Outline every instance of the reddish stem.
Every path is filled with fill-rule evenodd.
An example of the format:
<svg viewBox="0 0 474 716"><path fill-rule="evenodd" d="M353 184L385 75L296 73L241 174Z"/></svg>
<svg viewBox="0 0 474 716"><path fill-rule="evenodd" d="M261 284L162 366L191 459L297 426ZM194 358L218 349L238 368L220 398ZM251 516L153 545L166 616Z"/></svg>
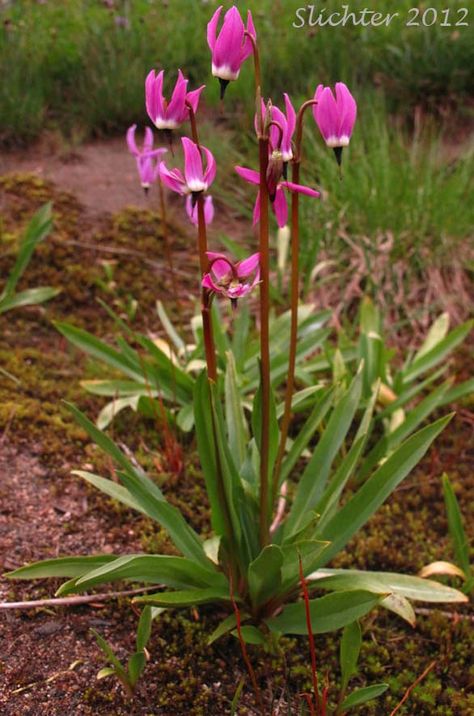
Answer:
<svg viewBox="0 0 474 716"><path fill-rule="evenodd" d="M310 609L309 599L309 595L303 569L301 556L299 556L299 573L304 599L306 620L310 649L312 674L313 688L316 703L318 707L321 706L318 682L316 656L314 640L312 629Z"/></svg>
<svg viewBox="0 0 474 716"><path fill-rule="evenodd" d="M252 683L258 707L261 712L262 716L265 716L265 712L262 698L260 690L258 686L257 679L248 654L245 641L243 638L241 627L241 617L239 608L234 598L233 585L233 579L231 574L229 575L230 591L230 597L236 618L236 625L238 637L243 657Z"/></svg>
<svg viewBox="0 0 474 716"><path fill-rule="evenodd" d="M432 661L428 666L418 678L409 686L400 702L398 704L392 711L389 716L394 716L399 710L404 703L408 698L413 690L423 679L434 667L436 665L436 661Z"/></svg>
<svg viewBox="0 0 474 716"><path fill-rule="evenodd" d="M270 518L269 499L269 448L270 394L271 390L270 371L269 313L270 309L269 290L269 198L266 178L268 163L268 137L260 137L259 142L260 180L260 239L259 243L261 276L260 291L260 333L262 401L260 459L260 541L262 548L268 543Z"/></svg>
<svg viewBox="0 0 474 716"><path fill-rule="evenodd" d="M286 449L286 445L291 419L291 413L296 361L298 324L299 278L299 198L298 192L293 192L291 206L291 298L290 302L291 308L290 341L288 371L284 405L284 412L281 424L280 441L273 476L273 496L277 495L281 468ZM301 151L304 112L310 106L317 104L316 100L308 100L301 107L297 115L296 128L295 152L292 167L292 182L299 185L300 177Z"/></svg>

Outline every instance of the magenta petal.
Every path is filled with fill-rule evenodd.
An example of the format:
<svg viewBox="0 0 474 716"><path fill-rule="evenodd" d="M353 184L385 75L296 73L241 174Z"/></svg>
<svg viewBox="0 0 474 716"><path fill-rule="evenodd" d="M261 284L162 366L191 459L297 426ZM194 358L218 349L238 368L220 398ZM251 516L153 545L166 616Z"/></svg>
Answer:
<svg viewBox="0 0 474 716"><path fill-rule="evenodd" d="M147 112L149 116L153 123L155 123L156 117L156 103L155 80L155 71L151 70L147 76L145 82L145 94L146 106Z"/></svg>
<svg viewBox="0 0 474 716"><path fill-rule="evenodd" d="M218 294L222 293L222 288L216 285L213 280L211 275L208 273L209 274L205 274L202 280L201 285L205 288Z"/></svg>
<svg viewBox="0 0 474 716"><path fill-rule="evenodd" d="M237 266L237 274L239 278L245 278L253 273L257 268L259 264L260 258L260 253L258 252L252 255L246 259L239 262Z"/></svg>
<svg viewBox="0 0 474 716"><path fill-rule="evenodd" d="M198 225L198 219L197 204L193 205L193 200L191 195L188 195L185 202L185 207L187 215L190 220L194 225Z"/></svg>
<svg viewBox="0 0 474 716"><path fill-rule="evenodd" d="M196 144L186 137L181 139L183 148L185 163L184 174L188 185L193 192L193 183L203 184L203 171L201 155L199 149Z"/></svg>
<svg viewBox="0 0 474 716"><path fill-rule="evenodd" d="M278 225L280 228L284 227L287 223L288 219L288 209L286 197L281 185L280 183L277 188L274 202L272 203L272 207L277 220Z"/></svg>
<svg viewBox="0 0 474 716"><path fill-rule="evenodd" d="M183 120L183 116L185 113L185 103L188 80L184 78L184 77L180 69L178 72L178 78L175 85L170 102L167 108L166 113L167 119L176 121L178 124Z"/></svg>
<svg viewBox="0 0 474 716"><path fill-rule="evenodd" d="M339 114L335 98L330 88L326 86L321 93L316 108L316 120L322 135L326 141L331 138L339 136Z"/></svg>
<svg viewBox="0 0 474 716"><path fill-rule="evenodd" d="M356 119L357 113L357 105L355 100L345 84L343 83L337 83L335 88L336 92L336 100L340 115L339 118L339 136L343 136L348 138L351 136Z"/></svg>
<svg viewBox="0 0 474 716"><path fill-rule="evenodd" d="M215 252L205 252L211 265L211 270L219 282L223 278L227 276L232 272L233 268L233 264L224 254Z"/></svg>
<svg viewBox="0 0 474 716"><path fill-rule="evenodd" d="M165 185L173 191L177 193L182 195L186 193L186 184L184 178L179 170L176 169L169 171L164 162L161 162L159 166L159 174L162 181Z"/></svg>
<svg viewBox="0 0 474 716"><path fill-rule="evenodd" d="M215 12L207 26L207 41L210 49L213 51L216 43L217 27L222 9L222 4Z"/></svg>
<svg viewBox="0 0 474 716"><path fill-rule="evenodd" d="M239 12L237 8L233 6L226 13L221 31L216 41L213 53L213 60L215 65L230 67L233 72L238 72L243 61L241 55L245 28Z"/></svg>
<svg viewBox="0 0 474 716"><path fill-rule="evenodd" d="M296 113L290 99L289 95L286 93L284 93L287 123L287 130L290 137L291 138L295 130L296 124Z"/></svg>
<svg viewBox="0 0 474 716"><path fill-rule="evenodd" d="M187 93L186 98L186 102L190 104L192 108L194 113L196 114L201 94L206 85L202 85L201 87L193 91Z"/></svg>
<svg viewBox="0 0 474 716"><path fill-rule="evenodd" d="M279 185L288 189L288 190L309 196L316 197L320 197L320 192L309 187L308 187L290 182L284 181Z"/></svg>
<svg viewBox="0 0 474 716"><path fill-rule="evenodd" d="M248 37L245 37L244 45L242 49L241 60L242 62L246 60L253 52L253 45L251 41ZM251 12L249 9L247 16L247 22L246 31L250 35L256 40L256 32Z"/></svg>
<svg viewBox="0 0 474 716"><path fill-rule="evenodd" d="M287 123L286 118L283 112L276 106L272 106L272 120L278 122L282 129L282 142L279 147L280 137L280 132L279 128L273 125L270 128L269 135L271 148L272 150L283 149L283 144L285 141L285 137L287 133Z"/></svg>
<svg viewBox="0 0 474 716"><path fill-rule="evenodd" d="M139 151L135 139L135 133L137 125L133 124L127 131L126 136L127 145L129 150L132 155L137 156L139 155Z"/></svg>
<svg viewBox="0 0 474 716"><path fill-rule="evenodd" d="M204 214L206 226L207 225L211 224L214 218L214 212L215 214L212 196L207 196L204 203Z"/></svg>
<svg viewBox="0 0 474 716"><path fill-rule="evenodd" d="M152 150L154 141L152 128L151 130L150 126L145 128L145 133L143 149L144 152L149 152Z"/></svg>
<svg viewBox="0 0 474 716"><path fill-rule="evenodd" d="M256 201L254 206L253 217L253 224L254 226L259 222L261 213L260 190L257 195Z"/></svg>
<svg viewBox="0 0 474 716"><path fill-rule="evenodd" d="M155 179L155 169L154 162L152 158L148 156L139 156L137 159L137 166L140 178L142 185L147 186L151 185Z"/></svg>
<svg viewBox="0 0 474 716"><path fill-rule="evenodd" d="M215 159L211 152L206 147L202 147L206 160L206 170L204 174L204 181L208 188L212 183L216 175L217 168Z"/></svg>
<svg viewBox="0 0 474 716"><path fill-rule="evenodd" d="M236 166L234 168L238 175L242 177L246 181L253 184L260 185L260 176L258 171L252 170L244 167Z"/></svg>

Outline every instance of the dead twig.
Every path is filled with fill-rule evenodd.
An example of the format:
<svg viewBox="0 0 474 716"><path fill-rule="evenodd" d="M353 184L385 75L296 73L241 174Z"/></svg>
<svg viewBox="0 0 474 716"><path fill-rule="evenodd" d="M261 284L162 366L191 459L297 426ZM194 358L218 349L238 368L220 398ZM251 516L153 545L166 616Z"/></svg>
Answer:
<svg viewBox="0 0 474 716"><path fill-rule="evenodd" d="M94 595L85 595L70 597L45 599L37 600L13 602L0 602L0 609L22 609L39 608L53 606L73 606L111 599L143 593L157 588L161 585L154 585L153 587L137 588L137 589L96 594Z"/></svg>

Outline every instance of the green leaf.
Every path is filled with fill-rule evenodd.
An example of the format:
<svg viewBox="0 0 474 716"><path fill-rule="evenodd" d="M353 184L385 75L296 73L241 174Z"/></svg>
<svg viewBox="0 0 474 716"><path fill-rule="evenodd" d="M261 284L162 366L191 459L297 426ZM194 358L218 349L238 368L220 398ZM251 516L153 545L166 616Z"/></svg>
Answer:
<svg viewBox="0 0 474 716"><path fill-rule="evenodd" d="M209 571L185 558L163 555L135 555L131 554L120 557L82 575L76 582L75 591L82 591L97 585L122 580L130 580L147 583L158 584L162 583L175 588L206 587L217 581L220 577L225 582L223 575ZM61 588L60 593L65 594L73 590Z"/></svg>
<svg viewBox="0 0 474 716"><path fill-rule="evenodd" d="M126 375L140 383L145 384L144 376L143 376L139 361L132 362L120 352L110 346L86 331L64 322L54 322L55 327L67 340L82 351L96 359L103 362L107 365L122 372Z"/></svg>
<svg viewBox="0 0 474 716"><path fill-rule="evenodd" d="M133 475L119 471L118 474L125 487L146 514L160 524L168 533L172 541L182 554L216 575L215 567L205 554L202 542L197 534L187 522L178 508L168 503L160 492L156 492L154 483L144 475Z"/></svg>
<svg viewBox="0 0 474 716"><path fill-rule="evenodd" d="M190 432L194 427L194 412L192 403L184 406L178 411L177 417L177 424L180 429L184 432Z"/></svg>
<svg viewBox="0 0 474 716"><path fill-rule="evenodd" d="M230 351L226 353L227 363L225 377L225 403L226 423L230 450L235 459L237 470L239 470L244 462L247 454L248 433L241 401L241 391L238 389L236 368L233 355Z"/></svg>
<svg viewBox="0 0 474 716"><path fill-rule="evenodd" d="M172 323L167 314L162 302L158 300L156 303L156 307L158 315L165 331L179 353L185 352L186 348L185 342L184 342L175 329Z"/></svg>
<svg viewBox="0 0 474 716"><path fill-rule="evenodd" d="M371 592L360 590L351 590L342 592L337 592L309 601L312 630L313 634L331 632L343 627L359 619L376 606L385 595L375 595ZM307 634L307 628L304 602L300 601L285 607L282 613L276 617L266 620L267 626L273 631L285 634Z"/></svg>
<svg viewBox="0 0 474 716"><path fill-rule="evenodd" d="M82 478L105 494L123 504L144 514L147 514L146 510L135 500L127 489L109 479L103 478L90 472L79 470L75 470L71 473L79 476Z"/></svg>
<svg viewBox="0 0 474 716"><path fill-rule="evenodd" d="M357 667L362 641L362 634L360 625L358 621L354 621L346 626L344 628L340 646L341 683L341 690L345 692L350 679L357 671Z"/></svg>
<svg viewBox="0 0 474 716"><path fill-rule="evenodd" d="M452 331L432 348L412 362L403 372L403 379L404 383L410 382L416 378L421 374L432 368L443 360L447 355L453 351L456 346L463 342L474 326L474 319L457 327Z"/></svg>
<svg viewBox="0 0 474 716"><path fill-rule="evenodd" d="M388 689L388 684L381 683L379 684L375 684L371 686L358 689L349 694L343 702L341 706L341 711L347 710L363 704L380 696Z"/></svg>
<svg viewBox="0 0 474 716"><path fill-rule="evenodd" d="M222 636L235 628L237 623L237 618L235 613L232 613L221 622L212 633L209 638L207 643L210 645L216 641ZM245 612L241 612L240 617L242 622L249 618L249 615Z"/></svg>
<svg viewBox="0 0 474 716"><path fill-rule="evenodd" d="M449 313L445 312L436 319L430 328L424 342L414 357L414 362L422 358L425 354L430 352L436 346L446 337L449 329Z"/></svg>
<svg viewBox="0 0 474 716"><path fill-rule="evenodd" d="M456 402L467 396L470 396L474 394L474 378L456 385L452 388L446 392L440 404L441 406L448 405L454 402Z"/></svg>
<svg viewBox="0 0 474 716"><path fill-rule="evenodd" d="M80 385L89 393L102 396L121 398L136 396L155 396L159 395L159 391L152 391L149 386L134 381L120 380L97 380L84 380L80 381Z"/></svg>
<svg viewBox="0 0 474 716"><path fill-rule="evenodd" d="M111 667L105 667L101 669L100 669L96 676L97 680L101 680L110 676L115 675L115 669Z"/></svg>
<svg viewBox="0 0 474 716"><path fill-rule="evenodd" d="M241 370L245 356L246 349L249 336L250 324L250 314L247 302L240 302L240 307L234 319L233 328L232 347L232 351L235 361L237 369Z"/></svg>
<svg viewBox="0 0 474 716"><path fill-rule="evenodd" d="M90 630L96 640L98 645L109 662L112 666L117 677L125 684L129 685L129 680L126 671L108 643L97 631L91 628Z"/></svg>
<svg viewBox="0 0 474 716"><path fill-rule="evenodd" d="M305 514L314 508L323 494L333 461L340 449L350 427L361 397L362 377L360 369L346 393L337 404L332 413L327 426L318 443L309 462L300 479L295 498L284 528L284 535L288 536L297 531Z"/></svg>
<svg viewBox="0 0 474 716"><path fill-rule="evenodd" d="M32 579L54 577L79 577L90 571L108 564L117 559L115 555L108 555L68 557L58 558L36 562L17 569L4 575L10 578L19 579Z"/></svg>
<svg viewBox="0 0 474 716"><path fill-rule="evenodd" d="M196 381L194 396L194 410L196 429L196 435L200 462L205 481L207 493L211 508L211 522L214 532L221 536L225 534L227 521L225 499L220 483L216 458L216 450L209 384L206 373L202 372Z"/></svg>
<svg viewBox="0 0 474 716"><path fill-rule="evenodd" d="M28 225L23 235L15 263L9 275L4 287L2 298L12 296L19 280L23 274L31 259L33 253L36 247L49 233L52 227L52 205L49 201L41 207L34 215Z"/></svg>
<svg viewBox="0 0 474 716"><path fill-rule="evenodd" d="M466 602L467 598L462 592L432 580L425 579L415 576L395 573L370 571L337 569L325 569L318 570L309 576L308 580L314 581L317 588L335 590L361 589L377 593L383 591L393 593L411 600L439 603L446 602Z"/></svg>
<svg viewBox="0 0 474 716"><path fill-rule="evenodd" d="M40 304L49 300L60 293L60 289L56 289L51 287L36 287L38 288L28 289L16 294L2 298L0 298L0 314L19 307L30 305L35 305Z"/></svg>
<svg viewBox="0 0 474 716"><path fill-rule="evenodd" d="M132 688L135 687L146 665L146 658L144 652L138 652L133 654L130 658L128 662L128 676L129 682Z"/></svg>
<svg viewBox="0 0 474 716"><path fill-rule="evenodd" d="M97 445L105 452L112 457L114 461L128 473L132 474L143 473L141 470L136 468L114 442L102 431L91 422L84 413L83 413L71 403L65 402L66 407L73 415L78 424L83 428ZM161 492L156 485L155 490L161 497Z"/></svg>
<svg viewBox="0 0 474 716"><path fill-rule="evenodd" d="M340 497L348 481L351 477L358 463L358 461L365 447L372 424L372 419L373 413L377 399L380 381L378 380L373 384L372 396L367 406L350 449L341 462L331 479L321 499L315 507L316 512L320 514L319 529L322 530L329 519L337 509Z"/></svg>
<svg viewBox="0 0 474 716"><path fill-rule="evenodd" d="M362 464L358 477L360 483L379 461L387 455L395 448L419 426L441 403L443 398L451 384L451 381L447 381L435 389L414 408L410 410L404 421L392 432L385 436L376 444Z"/></svg>
<svg viewBox="0 0 474 716"><path fill-rule="evenodd" d="M276 416L276 406L273 392L271 389L270 394L269 419L269 444L268 467L268 475L272 475L274 465L278 450L280 432L278 422ZM262 412L263 408L262 399L262 384L260 380L259 386L254 398L252 414L252 432L260 454L261 452L262 426Z"/></svg>
<svg viewBox="0 0 474 716"><path fill-rule="evenodd" d="M245 625L247 626L242 626L240 630L243 641L246 643L254 645L264 645L267 641L264 634L255 626L251 625ZM237 638L239 638L239 635L237 629L232 631L232 635Z"/></svg>
<svg viewBox="0 0 474 716"><path fill-rule="evenodd" d="M399 616L413 627L416 625L416 614L410 602L407 598L397 594L390 594L382 600L381 605L388 610L391 611Z"/></svg>
<svg viewBox="0 0 474 716"><path fill-rule="evenodd" d="M281 585L282 577L283 554L281 549L276 545L267 545L249 566L248 571L248 580L250 596L254 607L260 606L277 593Z"/></svg>
<svg viewBox="0 0 474 716"><path fill-rule="evenodd" d="M229 600L229 593L228 588L224 587L221 588L211 587L210 588L179 590L172 592L160 592L134 598L132 602L137 603L153 605L169 608L184 607L193 606L225 600Z"/></svg>
<svg viewBox="0 0 474 716"><path fill-rule="evenodd" d="M302 428L299 431L289 451L282 464L280 479L280 483L283 483L289 476L294 466L298 460L324 419L332 404L334 393L334 388L329 388L322 393Z"/></svg>
<svg viewBox="0 0 474 716"><path fill-rule="evenodd" d="M241 694L246 681L246 677L244 675L240 680L237 687L232 700L231 705L230 712L230 716L235 716L237 712L237 707L240 700Z"/></svg>
<svg viewBox="0 0 474 716"><path fill-rule="evenodd" d="M145 606L141 613L138 625L136 639L136 644L137 652L143 651L143 650L147 645L151 634L152 622L152 611L150 606Z"/></svg>
<svg viewBox="0 0 474 716"><path fill-rule="evenodd" d="M315 538L331 542L328 548L323 552L321 566L328 563L348 542L355 533L360 529L420 460L424 455L433 441L446 426L453 415L449 415L440 419L419 431L400 446L390 456L362 486L350 500L329 521L322 531L316 530Z"/></svg>
<svg viewBox="0 0 474 716"><path fill-rule="evenodd" d="M282 587L280 593L284 594L300 583L299 564L300 558L303 569L303 573L305 576L312 571L322 551L327 548L328 543L312 540L302 539L293 543L283 543L281 547L284 559L282 569Z"/></svg>
<svg viewBox="0 0 474 716"><path fill-rule="evenodd" d="M108 403L99 413L96 424L99 429L103 430L108 427L115 418L119 412L126 408L132 408L136 413L140 396L141 395L135 395L116 399Z"/></svg>
<svg viewBox="0 0 474 716"><path fill-rule="evenodd" d="M448 526L453 546L456 561L458 565L463 571L467 579L471 572L471 568L469 556L469 543L463 525L462 516L454 490L446 472L442 477L444 499L448 522Z"/></svg>

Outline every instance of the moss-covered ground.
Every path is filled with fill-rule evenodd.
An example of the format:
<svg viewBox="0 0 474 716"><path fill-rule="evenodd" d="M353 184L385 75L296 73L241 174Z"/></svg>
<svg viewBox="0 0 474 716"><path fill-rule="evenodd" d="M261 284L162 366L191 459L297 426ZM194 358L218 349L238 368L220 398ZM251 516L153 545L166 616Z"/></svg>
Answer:
<svg viewBox="0 0 474 716"><path fill-rule="evenodd" d="M114 337L114 324L96 299L106 300L121 312L130 296L139 302L134 325L156 331L154 302L168 293L159 218L151 212L126 211L117 216L91 221L73 197L29 175L0 179L2 208L0 275L5 276L13 260L13 250L20 231L36 208L49 199L54 201L55 226L51 237L39 247L20 287L49 284L61 288L61 294L46 306L23 309L1 317L0 366L14 377L0 376L0 448L7 452L3 466L8 476L1 485L3 519L0 540L7 545L2 565L7 570L30 559L53 554L48 545L59 544L67 551L80 553L82 543L92 552L98 542L115 550L171 551L167 538L147 520L124 509L70 477L70 470L88 464L108 476L114 470L76 425L61 401L71 401L94 417L102 402L84 392L78 381L95 374L96 367L68 345L52 326L52 320L68 319L105 339ZM128 704L114 680L96 681L95 676L103 661L88 630L91 625L106 635L122 657L132 650L137 617L127 601L60 611L43 610L10 614L2 623L6 645L0 654L0 671L4 671L3 714L59 715L86 714L167 714L219 715L227 713L240 677L246 674L237 640L230 636L209 647L205 640L222 615L214 607L164 614L155 621L150 647L151 658L133 704ZM465 716L474 711L474 697L469 694L473 624L468 608L421 609L414 629L382 610L365 620L360 676L355 677L353 686L385 681L391 686L376 706L365 705L359 712L372 716L389 714L407 689L432 660L437 664L400 710L401 715ZM460 411L420 467L406 481L339 558L339 565L415 573L431 560L453 560L444 511L440 481L441 472L448 471L467 519L474 500L473 415L465 408ZM185 468L179 476L168 474L160 458L161 436L158 424L127 411L114 422L113 437L125 442L174 503L182 508L188 520L203 533L209 530L209 514L193 443L189 440L182 446ZM299 714L302 702L297 695L310 688L311 674L307 639L284 639L281 654L272 656L255 647L248 648L270 711L272 700L279 714ZM321 679L326 675L333 690L338 678L338 634L315 638ZM6 583L4 598L34 598L53 594L51 583ZM194 281L192 257L186 252L187 238L174 226L169 232L182 272ZM237 714L256 714L251 686L247 678ZM42 520L42 543L31 544L28 520ZM114 261L112 281L104 270L103 259ZM58 518L43 519L52 505ZM464 353L461 361L464 371L470 356Z"/></svg>

